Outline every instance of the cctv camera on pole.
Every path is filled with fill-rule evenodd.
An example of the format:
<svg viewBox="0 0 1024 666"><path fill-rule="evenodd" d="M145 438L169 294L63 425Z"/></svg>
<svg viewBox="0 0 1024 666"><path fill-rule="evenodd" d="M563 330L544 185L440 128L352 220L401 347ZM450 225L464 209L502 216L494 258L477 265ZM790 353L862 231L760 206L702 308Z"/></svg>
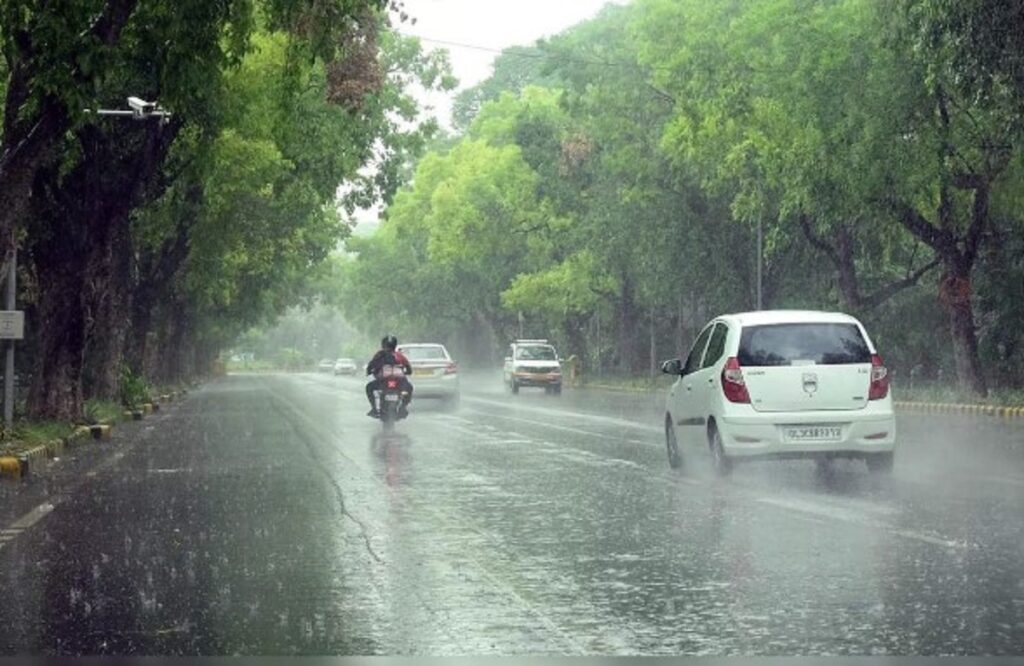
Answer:
<svg viewBox="0 0 1024 666"><path fill-rule="evenodd" d="M157 110L157 104L152 102L148 102L137 97L131 96L127 98L128 105L131 109L134 117L138 119L154 114Z"/></svg>

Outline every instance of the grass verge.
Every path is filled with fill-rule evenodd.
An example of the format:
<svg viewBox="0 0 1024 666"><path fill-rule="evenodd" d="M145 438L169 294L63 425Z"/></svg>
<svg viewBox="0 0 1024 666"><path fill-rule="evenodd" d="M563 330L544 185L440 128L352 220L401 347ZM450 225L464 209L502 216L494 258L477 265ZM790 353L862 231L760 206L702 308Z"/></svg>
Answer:
<svg viewBox="0 0 1024 666"><path fill-rule="evenodd" d="M631 377L625 376L596 376L584 377L580 385L583 389L588 387L637 392L662 390L670 387L672 383L672 378L663 374L659 374L652 377L648 376Z"/></svg>
<svg viewBox="0 0 1024 666"><path fill-rule="evenodd" d="M121 414L124 409L118 402L112 401L94 400L90 400L85 403L84 412L85 419L88 425L103 424L109 424L116 423L119 419Z"/></svg>
<svg viewBox="0 0 1024 666"><path fill-rule="evenodd" d="M959 404L1016 407L1024 406L1024 390L1000 388L992 389L987 397L981 397L969 391L964 391L954 386L934 384L918 384L910 386L905 386L898 383L893 386L894 397L898 400L908 402Z"/></svg>
<svg viewBox="0 0 1024 666"><path fill-rule="evenodd" d="M0 443L0 455L18 455L41 445L47 444L55 440L66 438L74 432L74 425L56 421L28 422L23 421L16 424Z"/></svg>

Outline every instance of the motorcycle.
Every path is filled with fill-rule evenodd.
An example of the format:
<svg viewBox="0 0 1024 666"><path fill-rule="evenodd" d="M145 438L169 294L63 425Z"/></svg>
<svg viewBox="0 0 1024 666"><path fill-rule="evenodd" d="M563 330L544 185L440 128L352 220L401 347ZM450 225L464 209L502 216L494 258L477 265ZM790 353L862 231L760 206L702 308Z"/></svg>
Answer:
<svg viewBox="0 0 1024 666"><path fill-rule="evenodd" d="M379 388L376 393L378 402L377 417L382 422L382 426L385 431L390 430L394 427L394 423L404 417L401 412L401 407L406 400L408 393L404 387L404 370L399 366L386 365L381 368Z"/></svg>

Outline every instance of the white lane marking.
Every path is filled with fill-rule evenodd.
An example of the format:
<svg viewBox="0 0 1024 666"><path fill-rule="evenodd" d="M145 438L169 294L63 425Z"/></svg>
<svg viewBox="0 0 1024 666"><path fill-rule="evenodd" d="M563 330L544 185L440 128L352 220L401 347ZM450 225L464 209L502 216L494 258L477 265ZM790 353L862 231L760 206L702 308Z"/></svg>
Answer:
<svg viewBox="0 0 1024 666"><path fill-rule="evenodd" d="M511 403L463 395L463 401L484 404L511 410L532 412L537 414L564 418L568 417L598 423L641 430L649 432L662 433L662 428L635 421L619 418L567 410L538 407L521 403Z"/></svg>
<svg viewBox="0 0 1024 666"><path fill-rule="evenodd" d="M22 516L12 523L0 533L0 549L12 541L23 532L41 520L55 509L60 500L58 499L52 501L44 502Z"/></svg>
<svg viewBox="0 0 1024 666"><path fill-rule="evenodd" d="M27 513L10 525L12 529L24 530L32 526L55 509L56 504L51 502L44 502Z"/></svg>
<svg viewBox="0 0 1024 666"><path fill-rule="evenodd" d="M915 530L900 528L880 522L859 514L855 511L834 505L821 505L796 498L779 498L761 497L755 499L756 502L792 511L820 517L833 521L838 521L856 525L867 528L882 529L898 536L948 548L965 548L968 544L928 534Z"/></svg>

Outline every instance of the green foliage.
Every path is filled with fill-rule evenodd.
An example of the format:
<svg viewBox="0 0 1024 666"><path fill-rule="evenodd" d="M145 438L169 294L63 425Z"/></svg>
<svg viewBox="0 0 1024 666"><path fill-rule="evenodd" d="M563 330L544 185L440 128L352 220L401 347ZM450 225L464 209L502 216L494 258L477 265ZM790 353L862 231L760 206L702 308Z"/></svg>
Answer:
<svg viewBox="0 0 1024 666"><path fill-rule="evenodd" d="M71 424L55 421L22 421L15 424L12 435L13 438L21 442L28 447L48 444L56 440L63 439L71 435L73 428Z"/></svg>
<svg viewBox="0 0 1024 666"><path fill-rule="evenodd" d="M129 366L124 365L121 372L120 389L120 399L122 406L128 409L133 410L139 409L142 405L151 401L151 393L149 385L143 377L133 371Z"/></svg>
<svg viewBox="0 0 1024 666"><path fill-rule="evenodd" d="M122 410L124 406L112 401L108 401L93 399L85 402L83 408L83 415L86 424L92 425L115 422L119 419Z"/></svg>
<svg viewBox="0 0 1024 666"><path fill-rule="evenodd" d="M534 334L553 337L593 365L637 372L650 355L682 354L705 318L721 312L752 309L756 301L756 226L764 229L764 289L766 306L851 310L869 323L892 368L929 377L953 373L949 324L938 297L938 276L930 271L943 256L926 231L907 224L907 206L933 225L941 212L957 244L967 241L974 203L969 191L955 191L940 201L966 171L991 183L990 207L1002 235L980 264L981 347L985 358L1015 369L999 374L1000 383L1020 382L1024 350L1011 332L1020 330L1016 249L1021 233L1019 114L1010 113L1016 62L1010 55L1015 41L992 22L1012 23L1005 2L990 17L979 3L915 0L884 6L864 0L707 3L699 0L640 0L628 6L609 6L596 18L539 44L498 57L493 77L459 96L456 125L460 132L419 162L410 187L398 194L376 236L349 241L351 254L338 268L339 300L352 320L371 331L397 323L417 333L464 341L474 335L500 346L523 326ZM950 121L944 126L935 99L940 91L950 104Z"/></svg>

